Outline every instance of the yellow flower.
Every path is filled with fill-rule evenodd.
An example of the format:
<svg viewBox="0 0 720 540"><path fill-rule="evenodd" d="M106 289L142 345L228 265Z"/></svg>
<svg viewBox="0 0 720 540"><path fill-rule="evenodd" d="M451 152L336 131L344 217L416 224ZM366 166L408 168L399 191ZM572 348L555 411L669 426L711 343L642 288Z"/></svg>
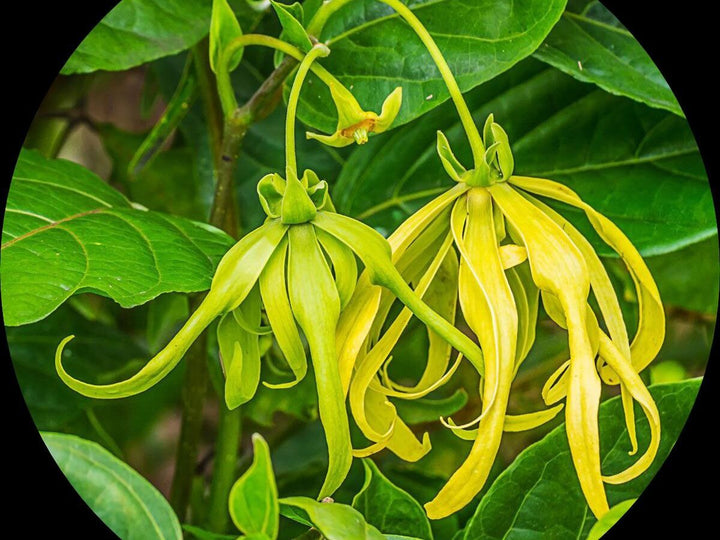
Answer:
<svg viewBox="0 0 720 540"><path fill-rule="evenodd" d="M298 179L294 149L294 117L301 84L314 58L330 51L318 44L301 64L290 94L288 109L286 176L271 173L260 180L257 189L261 204L267 216L265 223L245 236L227 252L218 265L207 296L172 340L135 375L124 381L106 385L88 384L69 375L62 366L62 351L73 336L64 339L57 348L55 362L57 373L69 387L86 396L103 399L128 397L143 392L164 378L178 363L203 330L215 319L220 317L217 332L225 376L225 401L230 410L253 398L259 383L261 358L258 336L272 332L294 376L294 380L274 387L288 387L300 381L307 373L307 360L300 334L301 329L307 341L315 373L320 419L324 427L329 453L328 471L318 498L329 496L341 485L351 465L352 453L348 418L345 405L346 387L339 370L336 351L336 333L339 316L353 294L357 276L356 255L365 266L366 279L389 290L441 336L468 357L477 360L482 354L474 343L420 300L391 263L390 246L378 232L351 218L335 213L325 182L309 169ZM270 329L261 326L263 306Z"/></svg>
<svg viewBox="0 0 720 540"><path fill-rule="evenodd" d="M463 426L443 421L459 436L475 440L470 455L426 508L429 518L440 519L462 508L482 489L498 450L503 432L531 429L554 418L564 406L556 403L565 398L567 435L580 484L593 513L599 517L608 509L603 483L622 483L636 477L650 465L658 449L660 430L658 410L638 374L656 355L664 338L664 313L655 283L640 255L621 231L567 188L549 180L513 176L514 164L507 136L491 115L483 131L487 148L481 165L468 172L453 155L446 138L438 132L438 151L444 166L457 185L418 210L389 237L395 264L407 280L416 284L415 291L445 305L444 315L451 323L455 319L456 303L481 345L485 361L475 364L482 377L479 391L484 403L479 418ZM383 397L416 398L446 382L461 358L448 370L450 351L446 344L431 343L425 373L416 386L409 388L394 383L387 375L388 357L411 316L405 311L381 334L392 300L361 276L350 304L339 320L339 328L352 327L338 338L341 377L346 381L355 367L350 384L350 405L365 436L376 442L373 451L386 447L403 457L387 435L371 423L371 404ZM551 378L541 394L551 409L522 415L506 414L511 383L534 341L539 300L553 320L568 331L570 358ZM632 403L639 402L651 425L651 443L643 456L624 472L603 477L600 465L598 413L601 379L608 384L620 384L632 451L637 450ZM570 223L531 194L556 200L583 210L600 237L618 253L630 271L638 293L641 317L635 337L630 343L619 305L607 273L591 245ZM592 289L607 332L601 328L587 300Z"/></svg>
<svg viewBox="0 0 720 540"><path fill-rule="evenodd" d="M402 101L402 87L397 87L384 101L380 115L370 111L364 111L360 106L351 92L337 81L327 81L332 97L337 109L338 119L336 131L330 135L323 135L310 132L305 133L308 139L314 139L332 147L344 147L353 143L364 144L368 141L369 133L381 133L387 130L393 122L399 112Z"/></svg>

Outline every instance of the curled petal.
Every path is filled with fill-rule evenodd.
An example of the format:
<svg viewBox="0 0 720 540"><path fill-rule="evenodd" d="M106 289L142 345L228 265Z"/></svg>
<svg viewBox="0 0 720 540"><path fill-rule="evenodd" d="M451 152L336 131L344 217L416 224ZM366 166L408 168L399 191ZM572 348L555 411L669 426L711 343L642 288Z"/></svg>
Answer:
<svg viewBox="0 0 720 540"><path fill-rule="evenodd" d="M318 405L320 418L324 428L329 454L328 470L318 498L329 496L341 485L349 470L352 459L349 426L337 363L335 344L335 332L340 310L340 301L330 269L318 243L314 229L311 224L293 226L289 231L288 282L289 296L293 312L308 341L318 390Z"/></svg>
<svg viewBox="0 0 720 540"><path fill-rule="evenodd" d="M404 308L379 341L359 363L350 387L349 399L354 418L360 429L367 438L374 441L380 441L383 435L374 431L367 418L365 408L365 395L371 383L395 345L413 314L408 308ZM422 297L434 278L452 243L452 237L448 235L440 251L436 255L429 269L420 281L415 293Z"/></svg>
<svg viewBox="0 0 720 540"><path fill-rule="evenodd" d="M611 484L618 484L627 482L635 478L648 469L655 457L659 447L661 431L660 417L655 402L631 363L617 349L611 339L606 334L600 333L600 353L620 378L631 397L639 403L647 417L650 428L651 439L648 449L636 462L623 472L609 476L602 477L605 482Z"/></svg>
<svg viewBox="0 0 720 540"><path fill-rule="evenodd" d="M539 291L532 281L528 264L508 269L506 273L518 311L518 341L516 351L516 372L534 344L536 332L539 298Z"/></svg>
<svg viewBox="0 0 720 540"><path fill-rule="evenodd" d="M381 133L387 130L391 125L397 116L402 104L402 87L397 87L387 97L383 103L381 113L378 117L375 126L375 133Z"/></svg>
<svg viewBox="0 0 720 540"><path fill-rule="evenodd" d="M516 415L506 414L503 431L507 432L518 432L531 430L541 426L555 418L563 408L565 404L558 404L556 406L536 412ZM467 440L473 440L477 437L478 429L470 430L461 429L449 419L449 426L452 430L453 434L462 439Z"/></svg>
<svg viewBox="0 0 720 540"><path fill-rule="evenodd" d="M483 380L484 394L483 409L475 440L468 457L443 487L433 500L424 505L429 518L439 519L451 514L468 504L485 484L499 447L502 436L510 390L515 371L518 316L511 289L504 272L494 224L492 198L486 189L476 188L468 192L466 210L464 200L459 199L453 209L452 224L453 236L462 256L459 285L461 303L466 320L478 337L486 359ZM460 225L461 219L467 219L464 234ZM471 292L475 302L468 301Z"/></svg>
<svg viewBox="0 0 720 540"><path fill-rule="evenodd" d="M303 379L307 371L307 360L304 348L289 301L286 284L286 266L287 240L284 240L270 259L259 280L260 288L266 313L278 345L295 377L295 380L288 383L276 384L263 383L269 388L287 388L296 384Z"/></svg>
<svg viewBox="0 0 720 540"><path fill-rule="evenodd" d="M567 389L569 377L568 370L570 364L570 360L567 360L550 376L544 385L541 392L542 398L546 405L551 405L565 398L567 394Z"/></svg>
<svg viewBox="0 0 720 540"><path fill-rule="evenodd" d="M560 201L583 210L586 214L592 226L603 240L618 253L626 265L633 279L637 292L639 307L639 318L637 331L631 345L631 354L632 362L638 372L645 368L656 356L664 340L665 328L664 312L658 289L643 259L629 240L615 224L587 204L573 191L559 183L544 179L524 177L511 177L510 182L528 191Z"/></svg>
<svg viewBox="0 0 720 540"><path fill-rule="evenodd" d="M137 373L125 381L104 385L89 384L73 377L66 372L62 364L62 351L72 337L66 338L59 344L55 357L55 366L59 376L69 387L86 396L101 399L111 399L127 397L143 392L164 378L179 362L200 333L219 315L234 309L243 302L254 286L264 266L285 234L287 227L276 221L271 221L244 237L227 252L220 262L213 278L210 291L201 304L170 342Z"/></svg>

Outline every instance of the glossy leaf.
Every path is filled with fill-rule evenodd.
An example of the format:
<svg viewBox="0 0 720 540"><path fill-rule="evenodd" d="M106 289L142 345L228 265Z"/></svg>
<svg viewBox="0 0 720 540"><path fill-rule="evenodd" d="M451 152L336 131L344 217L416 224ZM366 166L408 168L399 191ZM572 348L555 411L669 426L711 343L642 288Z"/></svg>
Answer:
<svg viewBox="0 0 720 540"><path fill-rule="evenodd" d="M464 539L514 539L527 538L529 534L551 537L558 540L584 538L596 521L586 504L571 459L564 425L561 425L540 441L524 450L493 484L481 502L465 530ZM665 460L680 432L694 403L700 384L700 378L671 384L657 385L650 389L661 415L663 433L658 454L652 466L638 478L625 484L605 486L611 506L640 495ZM620 397L615 397L600 406L600 428L602 464L606 474L624 469L637 458L628 454L630 446L624 422ZM641 449L648 443L649 431L646 422L640 413L636 417L637 431Z"/></svg>
<svg viewBox="0 0 720 540"><path fill-rule="evenodd" d="M712 196L699 152L686 121L668 112L652 109L634 101L611 95L529 59L500 77L467 94L467 100L475 118L482 119L493 111L496 121L507 131L514 154L516 174L549 178L568 185L588 203L619 226L644 256L670 252L714 235L716 227ZM445 104L402 129L378 136L354 152L343 171L333 192L338 209L390 231L421 205L453 185L435 152L437 129L444 131L461 164L470 165L470 152L456 113ZM595 235L582 213L557 203L556 208L586 235L600 254L613 256L613 252ZM387 171L396 171L389 178Z"/></svg>
<svg viewBox="0 0 720 540"><path fill-rule="evenodd" d="M118 71L127 69L164 56L168 56L189 48L208 33L212 0L197 0L190 2L183 0L123 0L107 15L98 24L80 44L61 71L61 74L86 73L98 70Z"/></svg>
<svg viewBox="0 0 720 540"><path fill-rule="evenodd" d="M630 499L619 503L613 507L593 525L588 535L587 540L598 540L614 526L630 508L637 499Z"/></svg>
<svg viewBox="0 0 720 540"><path fill-rule="evenodd" d="M431 540L433 536L427 516L418 502L409 494L391 483L381 472L372 460L364 458L363 463L365 474L365 481L362 488L353 500L352 506L363 514L367 522L373 525L384 533L395 533L427 540Z"/></svg>
<svg viewBox="0 0 720 540"><path fill-rule="evenodd" d="M664 304L713 315L718 312L718 297L720 293L720 268L718 264L720 257L718 250L718 236L714 235L706 240L693 244L675 252L645 259L657 284Z"/></svg>
<svg viewBox="0 0 720 540"><path fill-rule="evenodd" d="M151 540L182 540L182 534L179 522L166 499L146 480L134 470L98 445L75 436L56 433L45 432L41 436L61 470L81 497L106 525L121 538L141 538Z"/></svg>
<svg viewBox="0 0 720 540"><path fill-rule="evenodd" d="M277 490L268 446L264 439L258 434L253 434L253 445L254 451L253 462L249 469L237 480L230 491L229 504L231 518L236 527L245 534L249 536L263 534L272 539L277 538L279 516Z"/></svg>
<svg viewBox="0 0 720 540"><path fill-rule="evenodd" d="M375 0L356 0L345 5L330 17L320 37L333 52L322 64L353 92L363 109L379 112L383 100L400 84L403 88L403 105L392 127L406 123L441 104L450 96L433 60L414 31L387 6ZM456 0L422 0L407 3L435 39L454 73L462 90L466 91L498 75L535 50L561 15L566 0L478 0L471 2ZM299 114L301 120L315 129L331 134L335 129L336 115L327 90L315 77L309 79Z"/></svg>
<svg viewBox="0 0 720 540"><path fill-rule="evenodd" d="M235 39L242 36L242 30L240 25L227 0L213 0L209 34L209 48L211 69L216 73L222 64L226 47ZM235 51L231 58L227 58L225 67L230 71L234 70L241 61L243 53L243 49L241 48Z"/></svg>
<svg viewBox="0 0 720 540"><path fill-rule="evenodd" d="M18 161L8 199L2 238L2 280L3 312L6 324L12 326L30 323L44 318L72 295L84 291L91 291L110 297L125 308L141 304L165 292L193 292L207 289L219 259L232 244L230 237L210 226L154 212L137 209L126 198L83 167L63 160L48 160L35 151L23 151Z"/></svg>
<svg viewBox="0 0 720 540"><path fill-rule="evenodd" d="M202 529L198 527L190 525L183 524L182 529L191 535L191 538L194 538L198 540L235 540L238 538L237 535L230 535L213 533Z"/></svg>
<svg viewBox="0 0 720 540"><path fill-rule="evenodd" d="M642 46L622 24L597 0L574 0L570 4L545 41L535 53L535 57L582 81L594 83L611 93L625 96L644 103L650 106L667 110L682 117L683 112L664 78Z"/></svg>
<svg viewBox="0 0 720 540"><path fill-rule="evenodd" d="M385 540L385 536L380 533L376 528L366 522L361 513L349 506L332 502L318 502L312 499L304 497L288 497L280 500L280 507L282 515L299 522L317 528L327 540Z"/></svg>

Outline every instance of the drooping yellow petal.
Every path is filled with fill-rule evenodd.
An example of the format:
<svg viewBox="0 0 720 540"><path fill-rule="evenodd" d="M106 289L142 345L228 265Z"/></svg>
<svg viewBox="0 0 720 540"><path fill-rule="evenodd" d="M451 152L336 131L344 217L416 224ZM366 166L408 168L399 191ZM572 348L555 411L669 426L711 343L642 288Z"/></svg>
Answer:
<svg viewBox="0 0 720 540"><path fill-rule="evenodd" d="M275 252L260 276L259 283L266 313L278 345L295 377L293 382L277 384L263 383L268 387L277 389L291 387L303 379L307 372L307 360L304 348L289 301L286 283L286 266L287 242L285 239Z"/></svg>
<svg viewBox="0 0 720 540"><path fill-rule="evenodd" d="M601 383L594 364L595 355L588 331L588 311L587 300L590 288L589 273L582 254L562 229L546 214L532 204L507 183L499 183L487 188L507 219L522 237L523 243L527 249L533 280L542 291L548 291L558 298L567 324L571 359L568 374L569 380L566 407L566 428L572 457L585 498L596 517L603 515L609 508L601 477L598 418Z"/></svg>
<svg viewBox="0 0 720 540"><path fill-rule="evenodd" d="M412 312L405 307L380 339L359 362L350 386L349 399L354 418L358 426L366 437L373 441L380 441L384 435L373 430L367 418L365 408L365 395L371 383L400 337L412 316ZM452 237L448 234L446 240L440 250L435 256L429 269L420 281L415 291L420 297L424 295L442 263L452 243Z"/></svg>
<svg viewBox="0 0 720 540"><path fill-rule="evenodd" d="M527 258L527 252L524 247L513 244L507 244L499 247L499 251L502 263L504 269L510 269L524 262Z"/></svg>
<svg viewBox="0 0 720 540"><path fill-rule="evenodd" d="M467 202L459 198L453 210L453 231L461 256L459 286L461 303L466 320L479 339L485 358L483 417L480 421L475 441L468 457L443 487L433 500L424 505L429 518L438 519L448 516L468 504L482 488L489 474L501 441L510 389L514 375L518 325L517 310L510 286L505 276L494 223L492 198L485 188L474 188L467 193ZM458 223L463 218L466 222L464 234L459 235Z"/></svg>
<svg viewBox="0 0 720 540"><path fill-rule="evenodd" d="M319 497L321 499L332 494L341 485L349 470L352 460L349 426L336 356L335 333L340 310L340 301L333 277L317 240L314 228L310 223L291 227L289 231L288 280L289 296L293 312L308 341L317 385L319 415L325 432L329 455L328 470Z"/></svg>
<svg viewBox="0 0 720 540"><path fill-rule="evenodd" d="M620 353L612 340L605 334L601 332L600 337L600 354L618 375L624 386L631 395L641 406L649 422L651 438L648 449L635 463L622 472L609 476L603 477L604 482L612 484L619 484L627 482L642 474L652 463L657 453L660 441L661 427L659 412L652 397L631 363Z"/></svg>
<svg viewBox="0 0 720 540"><path fill-rule="evenodd" d="M384 385L399 392L387 394L397 396L404 395L408 399L419 397L437 388L447 380L452 373L446 373L452 349L450 345L433 331L427 328L429 342L427 362L420 380L413 386L403 386L392 381L387 374L387 368L390 362L386 362L383 369L384 373ZM448 250L443 261L423 298L426 303L439 314L451 322L455 320L455 316L457 301L458 260L454 250ZM459 364L459 359L454 368L449 371L453 372Z"/></svg>
<svg viewBox="0 0 720 540"><path fill-rule="evenodd" d="M539 291L532 281L528 264L524 264L507 270L506 274L518 311L518 344L516 350L516 372L534 344L535 339L539 300Z"/></svg>
<svg viewBox="0 0 720 540"><path fill-rule="evenodd" d="M511 177L510 182L528 191L560 201L583 210L594 228L602 239L622 258L632 276L637 292L639 308L639 318L637 331L631 345L631 354L632 362L638 372L645 368L656 356L663 342L665 333L665 316L658 289L643 259L629 240L615 224L587 204L574 192L562 184L545 179L522 177Z"/></svg>
<svg viewBox="0 0 720 540"><path fill-rule="evenodd" d="M570 364L570 360L567 360L548 378L543 387L541 393L544 402L548 406L558 402L566 397L569 377L568 369Z"/></svg>

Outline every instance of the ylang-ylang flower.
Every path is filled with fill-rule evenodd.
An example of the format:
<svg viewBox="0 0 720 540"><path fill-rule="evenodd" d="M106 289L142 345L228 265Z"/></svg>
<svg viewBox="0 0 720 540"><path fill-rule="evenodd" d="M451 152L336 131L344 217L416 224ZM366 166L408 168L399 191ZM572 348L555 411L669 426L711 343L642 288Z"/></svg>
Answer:
<svg viewBox="0 0 720 540"><path fill-rule="evenodd" d="M624 234L612 222L585 203L570 189L552 180L513 176L514 163L507 136L491 116L485 124L483 162L467 171L454 156L444 135L438 132L438 150L444 167L457 184L410 216L389 238L395 264L421 293L444 306L444 315L452 322L458 309L480 344L484 355L479 392L483 403L481 414L475 421L459 426L449 420L444 423L461 437L474 440L469 456L432 501L424 505L430 518L440 519L466 506L484 485L505 431L529 430L555 417L564 405L568 440L581 488L593 513L599 517L609 510L603 483L623 483L646 471L657 451L660 434L658 410L638 374L656 355L664 338L664 315L657 288L642 258ZM449 351L446 343L430 347L424 375L414 388L402 387L389 378L387 367L392 350L411 315L404 312L382 332L392 299L361 276L348 310L341 316L340 327L352 313L355 299L380 297L363 325L355 324L345 341L354 345L341 347L341 363L354 364L357 370L350 387L350 404L366 437L379 443L374 448L391 447L392 437L380 437L367 412L374 395L407 398L423 395L448 379ZM550 409L518 415L509 415L507 409L512 381L534 342L539 301L556 324L567 330L570 357L552 376L541 393ZM632 452L637 451L632 403L637 400L649 420L652 440L642 456L627 470L610 474L601 470L598 420L601 380L610 385L620 384ZM617 297L604 267L590 243L570 223L535 196L562 202L583 211L601 238L617 252L629 270L637 291L640 315L635 337L630 341ZM600 311L596 314L588 302L591 292Z"/></svg>
<svg viewBox="0 0 720 540"><path fill-rule="evenodd" d="M391 262L390 246L380 234L358 221L336 213L329 196L327 183L309 169L299 178L294 149L295 112L302 83L313 60L330 52L324 45L316 45L300 64L288 101L286 133L286 176L273 173L260 180L257 191L267 218L264 224L241 239L220 261L207 296L172 340L136 374L125 381L106 385L95 385L77 380L65 371L61 362L63 348L72 337L64 339L56 351L56 368L64 383L84 395L97 398L119 398L137 394L157 383L175 367L193 342L214 319L221 317L217 329L225 376L225 400L228 408L235 408L253 397L259 384L261 359L259 336L271 331L293 374L293 380L274 386L287 387L299 382L307 373L307 359L301 335L306 339L316 379L320 420L324 427L329 453L328 471L319 497L329 496L341 485L351 465L352 451L345 401L347 383L338 364L336 338L338 318L353 294L357 276L356 256L361 260L371 283L386 287L437 333L472 360L479 362L482 355L477 345L424 303L403 280ZM263 310L268 325L263 326ZM416 441L406 427L408 437Z"/></svg>

